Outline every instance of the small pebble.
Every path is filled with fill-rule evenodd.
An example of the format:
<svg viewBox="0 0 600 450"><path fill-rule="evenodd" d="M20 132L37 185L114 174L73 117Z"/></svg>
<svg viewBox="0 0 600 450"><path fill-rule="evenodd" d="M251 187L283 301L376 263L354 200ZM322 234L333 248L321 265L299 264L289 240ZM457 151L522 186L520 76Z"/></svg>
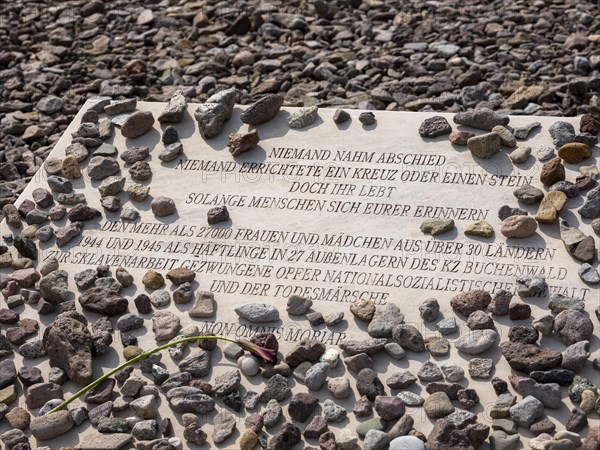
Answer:
<svg viewBox="0 0 600 450"><path fill-rule="evenodd" d="M376 121L375 115L371 112L361 112L359 116L359 120L364 126L368 126L373 125Z"/></svg>

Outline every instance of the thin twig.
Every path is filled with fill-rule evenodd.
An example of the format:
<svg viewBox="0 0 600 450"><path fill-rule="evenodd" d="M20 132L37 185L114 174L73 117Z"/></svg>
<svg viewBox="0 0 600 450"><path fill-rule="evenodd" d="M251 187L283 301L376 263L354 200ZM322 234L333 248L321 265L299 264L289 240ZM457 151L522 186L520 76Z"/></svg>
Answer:
<svg viewBox="0 0 600 450"><path fill-rule="evenodd" d="M87 385L76 393L70 398L66 400L59 405L48 412L47 415L58 411L64 408L81 396L127 366L146 358L151 355L173 346L184 343L207 339L210 340L222 340L239 345L241 343L233 339L221 336L193 336L170 342L143 353L121 364L107 373Z"/></svg>

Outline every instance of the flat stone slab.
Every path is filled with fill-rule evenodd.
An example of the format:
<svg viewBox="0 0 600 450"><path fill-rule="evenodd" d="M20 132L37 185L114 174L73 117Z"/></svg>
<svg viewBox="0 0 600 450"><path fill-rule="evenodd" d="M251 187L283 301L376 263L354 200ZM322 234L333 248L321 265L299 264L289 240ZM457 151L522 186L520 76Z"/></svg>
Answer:
<svg viewBox="0 0 600 450"><path fill-rule="evenodd" d="M372 299L377 306L395 302L407 323L415 325L425 337L436 334L419 317L418 306L428 298L437 297L444 317L454 316L449 299L463 291L482 289L493 294L503 289L516 293L516 278L522 275L546 277L548 295L557 293L584 300L592 317L600 295L598 286L585 285L576 274L580 264L570 257L558 235L558 224L540 224L535 234L525 239L505 238L500 232L499 207L518 207L535 216L538 205L519 204L512 191L529 183L547 192L539 180L542 163L535 158L538 147L553 144L547 129L559 118L511 116L509 126L516 128L538 121L542 127L519 145L531 146L532 155L526 164L513 165L506 147L489 159L475 159L466 146L451 145L447 135L423 139L418 132L422 121L435 115L446 117L454 130L486 133L454 124L451 114L374 111L375 124L361 125L358 110L348 110L351 119L337 126L333 120L335 109L319 109L317 119L305 129L290 129L287 120L296 108L283 108L272 121L253 128L241 122L239 105L216 138L203 140L192 116L198 105L190 103L183 121L175 125L184 151L169 163L157 157L164 148L161 124L156 121L150 131L135 139L124 139L117 127L108 143L116 147L121 176L126 178L124 191L116 194L123 206L139 211L139 219L128 222L101 207L98 181L88 178L86 168L90 158L81 163L82 178L71 180L75 192L84 194L88 205L102 212L102 217L87 221L81 234L59 249L53 239L39 245L39 262L54 256L69 275L69 290L79 296L72 274L101 265L110 265L112 277L120 265L134 277L134 285L119 291L129 302L129 313L137 313L133 299L143 293L151 297L153 291L140 283L149 268L163 274L182 266L196 272L193 289L213 292L215 317L188 317L194 302L163 307L181 319L181 326L196 325L200 331L247 339L257 332L272 331L278 336L283 355L302 339L313 338L336 350L345 339L369 339L348 310L351 303L361 298ZM288 296L296 294L313 301L312 310L327 315L344 312L346 317L340 324L311 326L303 316L289 317L286 310ZM382 353L372 359L381 381L400 369L417 373L424 360L409 351L399 362ZM148 146L151 180L134 181L120 155L134 146ZM87 436L92 428L77 427L65 436L43 443L55 449L64 446L100 450L113 447ZM271 304L279 310L279 321L253 324L235 314L234 307L247 303ZM256 147L233 158L227 147L229 133L245 133L256 128L261 140ZM569 199L560 214L598 242L588 219L582 219L576 211L582 199ZM143 329L131 331L144 351L156 346L150 314L145 314ZM419 230L423 221L444 218L453 219L455 228L434 237ZM95 357L94 374L118 364L115 353L123 360L121 342L115 338L112 354ZM49 155L62 160L88 102ZM482 405L491 405L497 398L488 380L469 380L468 387L478 390ZM507 380L511 370L496 346L480 355L497 361L493 374ZM176 213L156 218L151 201L159 197L173 198ZM463 234L468 226L486 220L496 232L489 238ZM34 176L15 206L32 197L33 189L48 187L45 173ZM207 216L209 209L226 205L230 220L208 225ZM548 313L547 298L525 299L536 319ZM150 186L149 196L142 201L131 200L126 189L135 183ZM466 367L468 359L452 346L446 363ZM166 104L138 102L137 109L159 116ZM552 412L552 418L565 424L572 405L564 394L566 407ZM231 369L231 361L213 360L212 378ZM249 381L243 375L242 385L259 392L266 381L258 376ZM423 420L415 418L415 428L427 435L433 425L423 414ZM495 322L501 342L507 339L510 320ZM349 423L329 425L337 436L342 428L355 428L356 417L349 413ZM468 331L464 317L458 317L459 333L450 336L450 343ZM580 165L565 164L567 180L574 181ZM26 304L20 318L40 318L34 308ZM355 395L334 402L352 412ZM165 354L162 360L171 374L177 373L177 364ZM165 398L160 405L160 417L174 417ZM173 420L174 436L184 436L180 419ZM35 361L45 375L50 371L46 357ZM63 386L66 398L78 390L70 381ZM593 155L583 165L597 164L598 147L593 147ZM581 374L593 380L595 374L589 363ZM0 224L2 235L21 232ZM50 223L56 228L67 225L67 217ZM318 394L322 401L330 396L324 387ZM168 280L163 288L171 292L177 287ZM592 341L590 352L598 352L598 339ZM492 425L486 414L480 414L479 421ZM15 366L21 367L23 358L15 353ZM307 391L298 381L292 392ZM239 448L232 439L223 448ZM214 447L207 424L208 446ZM580 119L565 118L577 127ZM90 321L99 316L86 312ZM590 415L590 425L599 421Z"/></svg>

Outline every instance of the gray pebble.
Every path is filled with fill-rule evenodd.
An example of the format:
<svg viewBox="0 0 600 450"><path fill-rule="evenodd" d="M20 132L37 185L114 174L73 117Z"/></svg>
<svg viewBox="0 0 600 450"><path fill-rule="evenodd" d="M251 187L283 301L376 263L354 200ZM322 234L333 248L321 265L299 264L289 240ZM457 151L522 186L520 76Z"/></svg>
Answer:
<svg viewBox="0 0 600 450"><path fill-rule="evenodd" d="M257 375L260 371L260 367L257 359L253 356L243 355L237 361L238 366L243 374L247 376L252 376Z"/></svg>
<svg viewBox="0 0 600 450"><path fill-rule="evenodd" d="M248 303L243 305L237 306L234 310L238 316L253 323L262 323L278 321L279 319L279 313L276 307L272 305L261 303Z"/></svg>
<svg viewBox="0 0 600 450"><path fill-rule="evenodd" d="M291 295L288 299L286 308L287 312L291 315L302 315L306 314L313 304L312 300L303 297L298 295Z"/></svg>
<svg viewBox="0 0 600 450"><path fill-rule="evenodd" d="M475 330L461 336L455 342L455 348L461 352L473 355L480 354L493 346L498 341L498 334L495 330L486 329L482 330Z"/></svg>
<svg viewBox="0 0 600 450"><path fill-rule="evenodd" d="M513 421L520 426L527 428L533 424L537 419L541 418L544 412L544 407L541 401L532 396L528 396L510 408L510 415Z"/></svg>
<svg viewBox="0 0 600 450"><path fill-rule="evenodd" d="M173 160L179 156L183 151L183 146L181 142L176 142L169 145L159 152L158 157L161 161L165 162L169 162Z"/></svg>
<svg viewBox="0 0 600 450"><path fill-rule="evenodd" d="M577 211L582 217L591 219L595 219L600 217L600 186L599 186L589 191L588 192L585 199L585 203Z"/></svg>
<svg viewBox="0 0 600 450"><path fill-rule="evenodd" d="M521 202L528 205L538 204L544 197L544 192L538 188L528 184L520 187L513 191L513 195Z"/></svg>
<svg viewBox="0 0 600 450"><path fill-rule="evenodd" d="M483 379L488 379L491 375L492 370L494 366L492 359L484 358L472 358L469 362L469 368L468 368L471 378L476 379L476 378Z"/></svg>
<svg viewBox="0 0 600 450"><path fill-rule="evenodd" d="M547 283L543 277L530 276L522 276L517 278L516 282L517 284L517 293L522 297L532 297L537 296L542 294L546 291L547 287Z"/></svg>
<svg viewBox="0 0 600 450"><path fill-rule="evenodd" d="M419 395L409 391L402 391L397 394L397 396L408 406L421 406L424 402L424 398Z"/></svg>
<svg viewBox="0 0 600 450"><path fill-rule="evenodd" d="M463 125L482 130L490 131L497 125L506 126L509 122L509 116L497 113L487 108L477 108L475 109L455 114L453 119L456 124Z"/></svg>
<svg viewBox="0 0 600 450"><path fill-rule="evenodd" d="M283 417L283 411L279 403L275 400L270 400L265 407L263 414L264 426L268 429L272 428L280 422Z"/></svg>
<svg viewBox="0 0 600 450"><path fill-rule="evenodd" d="M433 382L435 381L439 381L443 379L443 374L439 367L434 363L430 361L426 361L421 367L417 375L420 380L425 383Z"/></svg>
<svg viewBox="0 0 600 450"><path fill-rule="evenodd" d="M583 263L578 270L578 275L580 276L581 280L590 285L596 285L600 283L600 275L597 269L588 263Z"/></svg>
<svg viewBox="0 0 600 450"><path fill-rule="evenodd" d="M398 307L393 303L386 303L388 304L377 307L374 315L368 326L367 331L370 336L376 338L390 338L392 335L392 331L395 326L404 323L404 316Z"/></svg>
<svg viewBox="0 0 600 450"><path fill-rule="evenodd" d="M536 154L539 161L543 162L548 161L556 156L555 151L555 149L549 146L545 145L539 147Z"/></svg>
<svg viewBox="0 0 600 450"><path fill-rule="evenodd" d="M302 382L306 381L305 380L306 374L308 370L312 367L312 363L308 361L303 361L305 362L302 362L294 369L293 374L294 378Z"/></svg>
<svg viewBox="0 0 600 450"><path fill-rule="evenodd" d="M404 350L399 344L394 342L390 342L390 343L385 344L384 349L388 355L395 359L399 360L405 358L406 354Z"/></svg>
<svg viewBox="0 0 600 450"><path fill-rule="evenodd" d="M342 422L346 418L347 414L347 410L343 407L334 403L331 399L326 399L323 404L322 414L325 419L327 423L337 423Z"/></svg>
<svg viewBox="0 0 600 450"><path fill-rule="evenodd" d="M259 402L260 398L260 396L257 392L251 391L246 391L242 399L243 404L246 409L249 410L254 410L257 406Z"/></svg>
<svg viewBox="0 0 600 450"><path fill-rule="evenodd" d="M553 140L553 144L557 147L560 147L564 145L573 141L575 137L575 130L572 124L568 122L564 121L558 121L550 126L548 130Z"/></svg>
<svg viewBox="0 0 600 450"><path fill-rule="evenodd" d="M308 126L312 124L316 119L318 115L318 106L311 106L309 107L301 108L298 110L293 112L288 118L288 123L291 128L303 128Z"/></svg>
<svg viewBox="0 0 600 450"><path fill-rule="evenodd" d="M329 363L324 362L320 362L313 365L306 373L304 381L305 384L309 390L318 391L325 384L330 367Z"/></svg>
<svg viewBox="0 0 600 450"><path fill-rule="evenodd" d="M498 209L498 218L502 221L512 216L521 215L525 216L529 214L525 211L519 208L513 207L511 207L507 205L504 205Z"/></svg>
<svg viewBox="0 0 600 450"><path fill-rule="evenodd" d="M330 327L336 326L342 322L344 317L344 312L334 312L324 316L324 321L327 326Z"/></svg>
<svg viewBox="0 0 600 450"><path fill-rule="evenodd" d="M345 377L337 377L329 380L328 385L328 389L331 394L336 398L342 399L349 397L352 392L352 390L349 379Z"/></svg>
<svg viewBox="0 0 600 450"><path fill-rule="evenodd" d="M389 447L387 446L391 440L388 434L382 431L372 429L367 432L364 438L363 449L366 450L383 450Z"/></svg>
<svg viewBox="0 0 600 450"><path fill-rule="evenodd" d="M452 334L458 331L458 326L456 322L456 318L454 316L443 319L436 323L436 329L444 336Z"/></svg>
<svg viewBox="0 0 600 450"><path fill-rule="evenodd" d="M420 316L425 322L431 322L437 319L439 313L440 307L438 302L436 298L431 298L426 300L419 306L419 310Z"/></svg>
<svg viewBox="0 0 600 450"><path fill-rule="evenodd" d="M443 366L442 364L441 369L447 381L452 382L458 382L464 378L465 372L463 368L455 364L448 364Z"/></svg>

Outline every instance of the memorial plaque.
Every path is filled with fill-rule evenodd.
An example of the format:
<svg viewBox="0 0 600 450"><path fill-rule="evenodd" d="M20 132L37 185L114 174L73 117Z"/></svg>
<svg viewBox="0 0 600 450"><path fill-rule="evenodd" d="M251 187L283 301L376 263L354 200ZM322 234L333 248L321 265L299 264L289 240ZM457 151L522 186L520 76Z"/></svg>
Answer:
<svg viewBox="0 0 600 450"><path fill-rule="evenodd" d="M532 147L533 153L525 163L513 164L505 148L488 160L474 157L466 146L451 145L446 135L427 140L418 136L419 125L434 113L374 112L377 122L367 126L358 122L360 111L350 111L351 120L339 125L333 123L334 110L322 109L312 126L291 130L286 119L296 109L284 107L271 122L254 127L241 123L239 106L216 138L202 139L193 116L198 105L190 104L182 122L175 125L184 151L168 163L157 157L165 147L161 139L166 124L155 123L150 131L135 139L124 138L118 128L107 142L117 147L120 175L126 178L123 192L117 194L123 207L138 210L139 218L128 221L102 207L99 188L103 181L89 178L89 157L81 163L82 177L71 180L75 194L84 194L87 204L103 214L86 222L82 233L64 246L57 246L55 238L39 243L38 265L53 256L67 273L70 297L82 311L74 274L101 266L109 266L112 277L121 266L134 276L134 284L119 291L128 301L128 312L138 314L133 299L140 294L157 294L141 282L151 268L163 275L182 266L196 273L193 290L213 292L216 311L189 315L194 301L183 304L172 301L176 285L168 279L164 288L171 298L152 310L174 312L183 326L196 325L200 332L247 339L260 332L273 332L280 342L280 358L302 339L314 339L348 357L338 346L348 340L369 338L367 323L354 318L349 306L361 299L372 300L378 309L394 303L404 316L404 322L417 328L425 338L439 336L434 322L423 322L418 307L429 298L437 299L442 310L438 319L456 316L458 331L446 337L450 342L450 355L438 356L407 350L405 359L392 359L384 350L373 356L375 370L383 383L390 375L407 370L417 374L424 362L461 365L467 373L462 385L476 390L481 402L472 409L480 423L491 425L489 410L497 398L489 379L471 378L466 368L474 357L493 359L492 375L508 380L511 370L497 345L508 340L509 326L530 325L532 320L548 314L548 298L555 294L581 299L594 322L595 332L590 342L592 355L598 355L597 321L593 314L600 301L599 287L585 284L577 274L581 263L573 259L560 239L558 222L539 225L535 234L523 239L503 237L498 211L504 205L520 208L534 217L540 205L519 203L512 191L529 184L547 191L539 180L542 164L535 155L540 146L553 144L547 129L558 119L543 117L511 117L510 125L517 128L538 120L542 126L518 145ZM508 316L493 316L500 338L491 350L476 356L457 351L453 343L470 332L465 317L453 310L449 301L459 293L482 289L493 295L504 289L514 294L513 299L531 306L531 318L511 321ZM330 397L349 412L346 420L328 425L337 436L344 427L354 432L359 421L351 411L360 396L356 389L356 376L341 361L327 376L349 378L353 391L347 399L334 399L325 386L314 393L321 402ZM287 299L294 294L312 300L311 310L331 321L337 312L345 315L340 323L311 326L305 314L296 316L286 313ZM127 148L148 146L150 178L132 180L130 166L119 157ZM254 324L239 317L233 309L246 303L264 303L278 308L279 320ZM96 378L124 360L119 331L115 331L110 352L94 358L93 374ZM598 242L588 220L575 211L583 204L582 195L567 201L559 216ZM234 158L228 149L228 135L256 129L261 140L255 148ZM543 277L549 286L541 293L521 299L517 293L517 277ZM76 445L87 433L96 433L88 421L47 444L54 448ZM152 313L142 314L145 327L130 332L145 351L157 345L152 328ZM62 160L85 111L94 103L88 102L49 156ZM235 360L226 358L221 347L211 353L212 368L206 380L238 367ZM453 230L434 236L421 231L422 222L432 219L454 219ZM563 407L544 411L563 430L573 404L562 387ZM415 429L428 435L434 424L421 407L408 407L406 414L413 416ZM160 417L173 419L174 435L184 440L181 415L172 411L161 393ZM157 197L172 198L177 212L160 218L155 215L150 203ZM264 403L254 411L236 412L238 433L226 440L219 448L237 448L246 415L264 409ZM30 198L37 187L48 188L48 174L42 169L19 198L16 206ZM39 316L34 304L17 307L21 317L32 317L48 327L56 314ZM495 229L492 237L465 235L466 228L484 220ZM243 391L263 392L267 378L242 376ZM231 220L209 225L207 217L210 208L226 206ZM599 149L595 146L593 157L580 164L566 164L566 180L574 181L580 165L596 164ZM15 365L38 365L47 379L49 364L46 357L26 361L15 352ZM138 202L127 193L136 183L150 188L147 199ZM214 448L211 431L216 412L199 417L208 436L208 446ZM137 108L158 117L166 104L139 102ZM563 352L565 346L557 336L542 338L543 345ZM163 352L162 361L171 375L180 371L169 353ZM580 374L598 384L598 373L589 361ZM420 381L406 389L427 398L426 383ZM303 383L291 377L292 392L308 392ZM70 380L63 387L67 397L79 388ZM2 222L2 235L21 233ZM67 216L51 223L55 229L69 224ZM136 373L151 384L154 380L136 366ZM90 323L101 315L84 311ZM597 414L588 416L590 425L598 425ZM524 428L520 429L524 440L533 436ZM387 396L400 392L385 386ZM318 446L318 440L307 439L307 445ZM15 247L8 247L14 258L18 257ZM218 397L216 409L226 408ZM82 397L70 407L85 404ZM131 409L116 415L131 416ZM186 356L197 346L190 343ZM576 118L565 119L578 127ZM441 114L452 123L452 114ZM276 427L266 432L271 435L280 429ZM453 129L470 129L453 124ZM302 431L310 419L299 425ZM285 419L291 420L284 405Z"/></svg>

